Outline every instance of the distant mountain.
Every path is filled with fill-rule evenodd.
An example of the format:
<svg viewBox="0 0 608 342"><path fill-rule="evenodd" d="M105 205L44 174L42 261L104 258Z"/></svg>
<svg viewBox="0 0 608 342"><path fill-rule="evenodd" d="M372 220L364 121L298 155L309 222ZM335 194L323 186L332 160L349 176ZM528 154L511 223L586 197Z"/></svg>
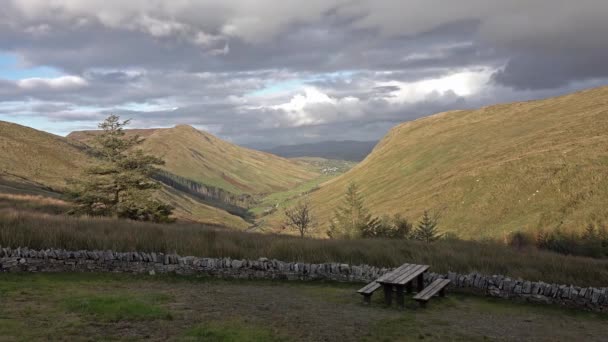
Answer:
<svg viewBox="0 0 608 342"><path fill-rule="evenodd" d="M378 141L325 141L323 142L293 145L283 145L268 149L264 151L287 158L306 157L318 157L337 160L362 161L373 149Z"/></svg>
<svg viewBox="0 0 608 342"><path fill-rule="evenodd" d="M444 231L451 231L464 238L501 238L514 231L544 229L582 230L589 224L608 227L608 87L601 87L558 97L541 100L490 106L474 110L451 111L400 124L390 131L363 162L341 176L330 181L311 194L311 202L317 209L317 220L325 224L330 218L335 207L341 203L344 193L351 182L358 184L366 206L376 215L400 213L413 221L419 219L424 210L435 210L441 213L439 228Z"/></svg>
<svg viewBox="0 0 608 342"><path fill-rule="evenodd" d="M258 194L286 190L300 183L318 176L317 172L297 161L282 158L275 155L246 148L229 143L209 133L201 131L187 125L179 125L173 128L137 130L126 130L128 135L138 134L146 139L140 147L146 151L163 159L166 164L161 168L166 172L175 176L174 180L186 185L199 185L228 192L232 194ZM81 131L72 133L67 137L83 142L87 142L100 131Z"/></svg>
<svg viewBox="0 0 608 342"><path fill-rule="evenodd" d="M0 121L0 194L20 194L37 195L45 197L58 197L66 188L68 180L79 178L86 167L93 165L98 161L88 153L89 148L83 143L9 122ZM221 225L241 229L246 228L249 224L239 217L207 204L190 194L165 186L156 193L157 197L175 206L175 215L178 219L208 224Z"/></svg>

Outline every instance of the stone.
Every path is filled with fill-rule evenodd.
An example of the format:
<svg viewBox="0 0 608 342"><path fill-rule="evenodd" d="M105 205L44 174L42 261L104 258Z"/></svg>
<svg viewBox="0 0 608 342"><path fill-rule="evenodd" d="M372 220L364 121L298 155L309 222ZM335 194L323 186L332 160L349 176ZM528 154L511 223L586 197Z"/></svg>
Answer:
<svg viewBox="0 0 608 342"><path fill-rule="evenodd" d="M526 294L530 294L531 293L531 289L532 287L531 282L527 281L525 281L522 286L522 293Z"/></svg>

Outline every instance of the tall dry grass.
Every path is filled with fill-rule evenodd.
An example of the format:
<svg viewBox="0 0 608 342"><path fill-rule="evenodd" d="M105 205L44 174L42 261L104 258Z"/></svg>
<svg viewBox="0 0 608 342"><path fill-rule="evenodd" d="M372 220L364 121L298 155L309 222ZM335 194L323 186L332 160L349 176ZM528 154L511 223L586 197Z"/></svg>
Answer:
<svg viewBox="0 0 608 342"><path fill-rule="evenodd" d="M395 266L406 262L430 264L433 271L442 272L452 271L463 272L477 271L486 274L503 274L526 279L584 286L608 286L608 261L588 258L567 256L533 249L519 250L496 243L485 243L447 240L429 244L413 241L391 240L330 240L302 239L288 236L246 233L193 224L162 225L112 219L92 218L82 218L28 213L12 210L0 210L0 246L37 248L62 248L70 250L89 249L124 251L175 252L184 255L257 259L261 257L275 258L279 260L315 263L336 262L382 266Z"/></svg>
<svg viewBox="0 0 608 342"><path fill-rule="evenodd" d="M0 193L0 210L9 209L32 211L53 214L59 214L67 212L70 208L71 204L60 199L46 196L25 194L7 193Z"/></svg>

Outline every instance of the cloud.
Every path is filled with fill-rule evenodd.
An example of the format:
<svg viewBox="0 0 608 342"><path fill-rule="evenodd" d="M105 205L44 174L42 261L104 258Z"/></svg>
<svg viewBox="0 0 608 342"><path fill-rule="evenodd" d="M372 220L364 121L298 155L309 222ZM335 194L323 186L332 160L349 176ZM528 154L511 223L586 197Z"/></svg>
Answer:
<svg viewBox="0 0 608 342"><path fill-rule="evenodd" d="M24 123L46 122L44 127L63 133L70 123L94 127L97 119L113 112L133 118L140 127L167 126L184 123L205 127L227 139L246 144L278 144L336 138L377 139L396 123L445 110L468 108L500 102L537 98L606 83L608 76L608 20L608 3L594 0L567 1L563 0L466 0L455 2L435 0L311 0L307 1L241 0L226 1L198 0L163 1L159 0L6 0L0 13L0 52L18 56L20 63L33 70L54 70L58 75L0 76L0 116Z"/></svg>
<svg viewBox="0 0 608 342"><path fill-rule="evenodd" d="M40 89L59 90L71 90L86 87L88 84L86 80L78 76L60 76L62 77L50 78L28 78L17 81L17 86L23 89L30 90Z"/></svg>

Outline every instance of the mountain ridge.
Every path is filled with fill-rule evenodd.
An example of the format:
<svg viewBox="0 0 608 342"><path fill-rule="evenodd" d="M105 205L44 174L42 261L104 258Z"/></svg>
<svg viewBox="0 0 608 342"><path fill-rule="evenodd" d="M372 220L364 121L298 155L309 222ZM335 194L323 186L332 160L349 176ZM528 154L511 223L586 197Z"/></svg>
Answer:
<svg viewBox="0 0 608 342"><path fill-rule="evenodd" d="M146 129L142 131L147 134L141 148L146 152L151 153L164 159L166 163L161 169L176 175L202 184L219 188L237 194L245 193L258 194L284 190L318 176L317 172L295 161L290 160L264 152L242 147L223 140L207 132L202 131L188 125L177 125L171 128ZM76 138L84 142L99 131L77 131L67 135L72 139ZM125 130L127 135L135 135L143 130Z"/></svg>
<svg viewBox="0 0 608 342"><path fill-rule="evenodd" d="M581 230L589 223L601 225L608 223L608 214L600 206L608 201L608 180L600 176L608 171L608 87L601 87L547 99L489 106L478 109L444 112L397 125L381 140L370 155L347 173L326 183L311 196L321 222L327 222L331 217L331 209L339 204L343 193L350 182L358 184L368 206L376 215L400 213L415 221L426 209L441 212L441 228L467 238L501 237L516 230L556 229Z"/></svg>

